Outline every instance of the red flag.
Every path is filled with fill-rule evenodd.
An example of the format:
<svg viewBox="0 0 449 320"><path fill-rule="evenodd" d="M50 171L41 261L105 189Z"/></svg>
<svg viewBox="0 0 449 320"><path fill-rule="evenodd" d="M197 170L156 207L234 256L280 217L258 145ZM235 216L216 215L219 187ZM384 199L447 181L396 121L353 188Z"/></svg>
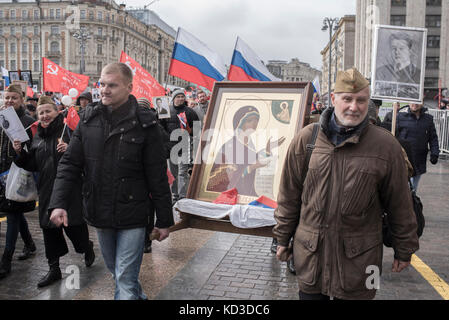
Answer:
<svg viewBox="0 0 449 320"><path fill-rule="evenodd" d="M169 169L170 168L167 168L167 172L168 182L170 186L172 185L175 179L173 175Z"/></svg>
<svg viewBox="0 0 449 320"><path fill-rule="evenodd" d="M31 133L32 131L32 136L34 137L37 131L38 126L39 122L40 121L37 121L33 123L30 127Z"/></svg>
<svg viewBox="0 0 449 320"><path fill-rule="evenodd" d="M221 193L213 202L213 203L220 204L235 205L237 202L238 193L236 188L235 188L228 190Z"/></svg>
<svg viewBox="0 0 449 320"><path fill-rule="evenodd" d="M43 79L44 83L43 88L44 91L59 92L63 94L63 95L67 95L69 90L73 88L77 89L80 95L87 87L89 82L89 77L84 75L74 73L67 70L61 67L48 59L44 57L43 60Z"/></svg>
<svg viewBox="0 0 449 320"><path fill-rule="evenodd" d="M127 64L133 72L133 89L132 94L138 99L144 97L151 101L152 101L152 97L165 95L165 90L151 75L148 71L147 71L138 63L122 51L121 55L120 62Z"/></svg>
<svg viewBox="0 0 449 320"><path fill-rule="evenodd" d="M64 120L64 121L71 130L75 130L77 126L80 119L78 114L74 107L70 107L68 110L67 116Z"/></svg>
<svg viewBox="0 0 449 320"><path fill-rule="evenodd" d="M27 97L28 97L32 98L34 94L34 93L31 87L27 86L27 94L26 92Z"/></svg>

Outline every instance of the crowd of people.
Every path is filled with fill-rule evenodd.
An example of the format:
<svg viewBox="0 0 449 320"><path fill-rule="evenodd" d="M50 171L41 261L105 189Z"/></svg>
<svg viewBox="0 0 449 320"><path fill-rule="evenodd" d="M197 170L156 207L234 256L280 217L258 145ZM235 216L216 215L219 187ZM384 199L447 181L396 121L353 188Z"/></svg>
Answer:
<svg viewBox="0 0 449 320"><path fill-rule="evenodd" d="M26 170L38 173L37 186L39 197L39 222L42 229L49 271L36 285L45 287L61 279L60 260L68 251L64 233L72 242L76 252L84 255L84 263L88 268L96 259L88 228L95 228L103 259L115 282L115 299L147 299L138 280L144 252L151 252L151 240L164 241L169 235L169 228L174 224L172 205L186 196L193 164L193 128L195 120L204 123L208 108L208 98L205 92L197 90L196 99L188 98L183 88L172 91L168 118L159 119L157 109L147 98L136 99L131 93L133 76L128 65L113 62L102 69L100 81L101 101L93 102L90 92L83 92L75 102L80 119L76 130L72 131L64 125L65 107L57 104L50 93L25 100L20 86L12 85L6 89L4 107L13 107L29 137L28 142L11 141L2 128L0 138L0 172L8 171L12 163ZM432 118L421 105L411 103L406 112L397 113L395 137L382 127L391 131L391 116L386 116L383 122L377 117L382 101L370 100L369 82L355 69L338 72L331 108L318 104L315 113L320 116L318 125L312 124L299 131L289 146L282 174L275 215L273 250L280 261L290 261L288 269L297 274L301 299L372 299L376 292L365 287L365 263L382 266L382 214L387 211L393 234L394 252L393 271L399 272L408 266L412 255L419 247L408 184L410 176L413 187L416 191L421 177L426 171L427 156L430 148L430 163L437 164L439 154L438 140ZM0 211L7 216L6 242L0 265L0 280L11 272L12 260L19 232L24 243L24 249L18 259L27 259L37 252L24 213L35 210L36 201L18 202L6 199L4 185L0 184ZM179 128L183 134L172 142L169 136ZM38 124L34 136L30 128L37 118ZM169 171L175 179L170 187L168 176ZM312 150L309 163L303 155ZM407 172L407 162L412 167Z"/></svg>

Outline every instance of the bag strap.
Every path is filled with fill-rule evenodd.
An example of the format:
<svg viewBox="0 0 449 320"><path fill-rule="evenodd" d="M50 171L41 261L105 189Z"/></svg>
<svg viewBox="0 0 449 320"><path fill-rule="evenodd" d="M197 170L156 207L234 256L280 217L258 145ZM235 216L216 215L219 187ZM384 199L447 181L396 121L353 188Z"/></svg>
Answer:
<svg viewBox="0 0 449 320"><path fill-rule="evenodd" d="M307 176L308 172L309 165L312 153L315 148L316 139L317 139L319 131L319 123L315 123L313 127L313 129L311 137L308 144L306 146L306 155L304 163L303 170L304 174L301 175L301 192L300 196L301 198L303 186Z"/></svg>

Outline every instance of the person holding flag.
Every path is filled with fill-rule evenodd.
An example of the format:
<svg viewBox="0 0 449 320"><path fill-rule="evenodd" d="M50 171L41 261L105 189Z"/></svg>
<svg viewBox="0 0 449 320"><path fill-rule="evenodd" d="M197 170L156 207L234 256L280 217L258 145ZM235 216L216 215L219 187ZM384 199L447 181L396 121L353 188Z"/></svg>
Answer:
<svg viewBox="0 0 449 320"><path fill-rule="evenodd" d="M161 124L170 137L170 140L167 145L167 150L170 155L170 169L175 179L172 185L172 197L173 203L182 198L186 197L188 185L190 180L189 171L192 167L192 141L194 121L199 121L197 114L193 109L187 106L185 93L183 89L176 89L173 93L170 105L170 118L160 120ZM176 144L180 149L174 147ZM177 132L174 130L181 130Z"/></svg>
<svg viewBox="0 0 449 320"><path fill-rule="evenodd" d="M77 253L84 253L85 266L90 267L96 258L93 249L93 242L89 240L88 228L83 218L81 193L74 192L69 199L69 206L70 218L68 227L58 228L49 221L48 207L59 161L67 149L70 138L69 132L64 123L64 116L58 112L57 107L50 97L42 96L38 102L37 112L39 121L37 131L29 151L24 150L18 140L14 142L14 149L18 156L14 161L17 166L33 172L39 172L38 188L39 200L39 221L43 232L46 257L49 265L49 272L38 282L38 287L45 287L63 278L59 265L60 258L69 252L63 233L63 229L72 243ZM75 182L77 189L81 190L81 179Z"/></svg>

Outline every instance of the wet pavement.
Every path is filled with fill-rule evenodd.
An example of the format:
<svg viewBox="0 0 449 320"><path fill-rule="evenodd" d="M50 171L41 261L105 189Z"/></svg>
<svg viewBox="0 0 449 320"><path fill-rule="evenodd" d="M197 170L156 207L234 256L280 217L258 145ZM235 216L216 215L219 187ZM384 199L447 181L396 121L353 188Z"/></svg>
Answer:
<svg viewBox="0 0 449 320"><path fill-rule="evenodd" d="M140 278L143 288L149 299L164 300L170 299L183 300L210 300L214 299L227 300L298 300L298 289L295 277L288 270L286 264L278 261L270 250L271 238L259 237L194 229L184 229L171 234L168 240L161 242L153 242L153 252L144 255ZM84 265L84 256L75 252L69 240L69 253L61 259L62 280L48 287L37 288L38 280L45 275L48 269L45 257L42 233L37 220L37 211L26 214L30 229L36 243L37 251L33 257L24 261L16 260L24 245L19 236L10 276L0 280L0 299L53 300L113 300L114 288L112 277L107 270L102 259L95 230L90 227L90 236L94 243L94 248L97 258L92 267L88 268ZM432 276L437 277L447 285L449 281L449 196L449 161L441 160L436 166L428 164L428 173L422 177L418 194L423 202L426 225L423 235L420 240L420 250L415 254L433 271ZM383 272L376 300L441 300L448 297L449 292L442 296L434 287L435 283L427 280L412 266L398 274L390 272L393 259L392 249L384 248ZM6 228L6 223L2 221L0 231L0 252L3 252ZM79 270L79 289L74 285Z"/></svg>

